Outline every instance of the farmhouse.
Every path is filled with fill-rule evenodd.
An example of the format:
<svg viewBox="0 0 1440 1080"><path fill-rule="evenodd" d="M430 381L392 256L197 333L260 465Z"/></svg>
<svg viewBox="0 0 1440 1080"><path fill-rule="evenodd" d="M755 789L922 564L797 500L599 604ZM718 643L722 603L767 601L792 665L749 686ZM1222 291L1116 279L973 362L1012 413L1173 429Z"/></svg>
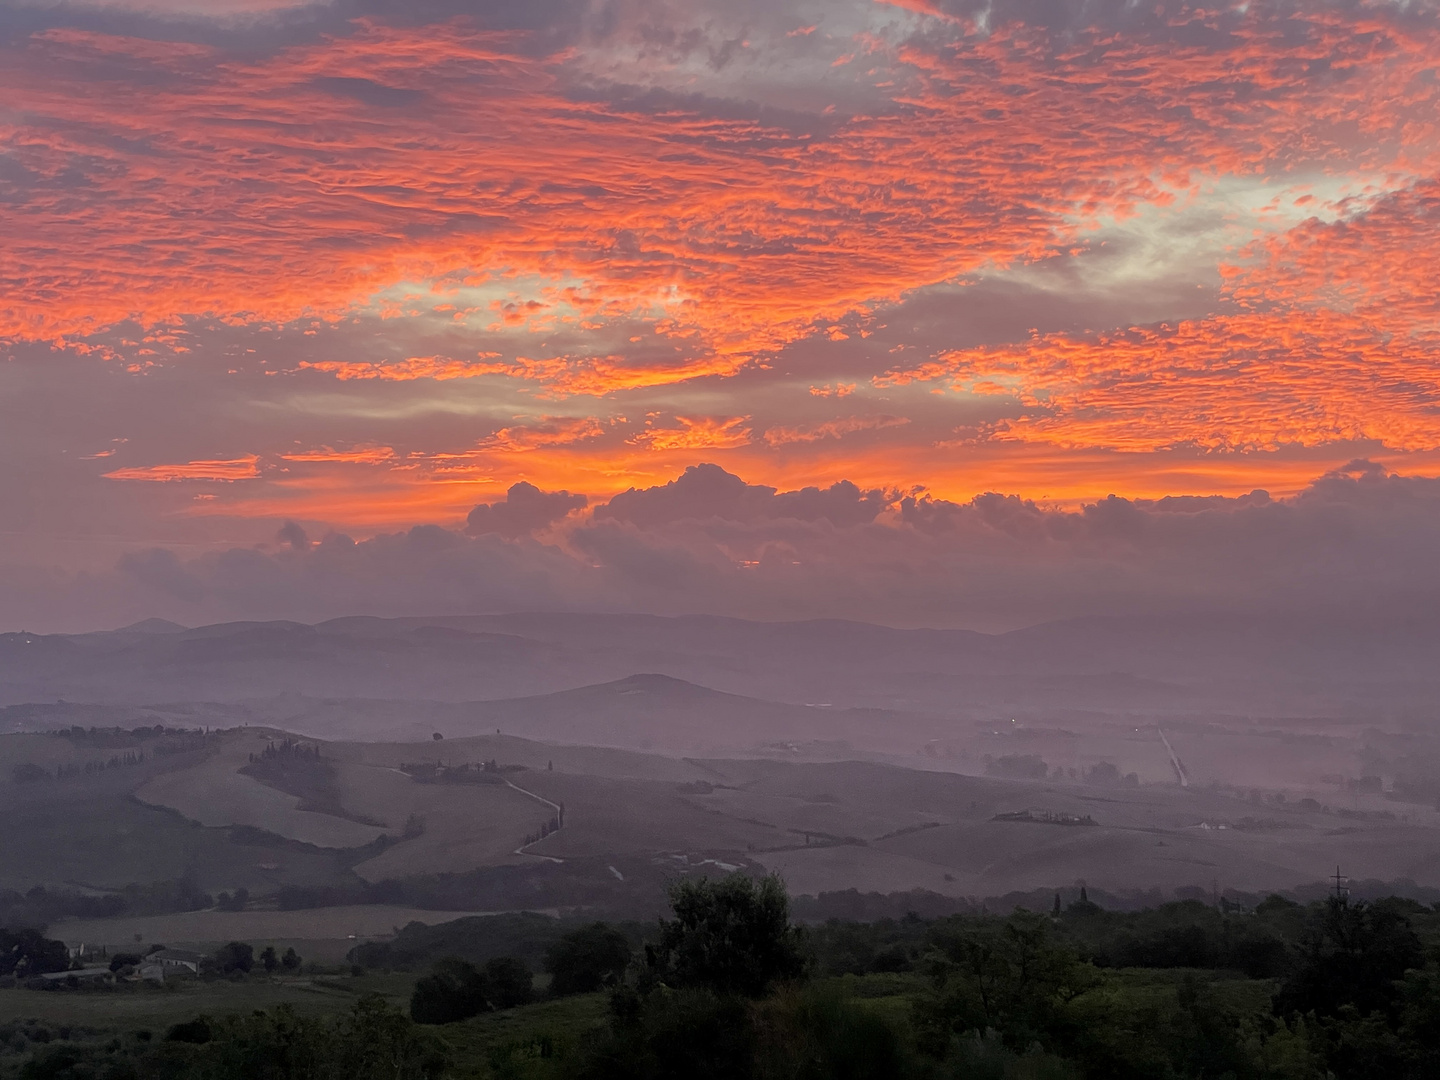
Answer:
<svg viewBox="0 0 1440 1080"><path fill-rule="evenodd" d="M153 974L147 974L146 968L158 975L161 981L168 975L198 974L204 958L202 954L176 949L163 949L150 954L144 958L141 971L142 977L151 978Z"/></svg>

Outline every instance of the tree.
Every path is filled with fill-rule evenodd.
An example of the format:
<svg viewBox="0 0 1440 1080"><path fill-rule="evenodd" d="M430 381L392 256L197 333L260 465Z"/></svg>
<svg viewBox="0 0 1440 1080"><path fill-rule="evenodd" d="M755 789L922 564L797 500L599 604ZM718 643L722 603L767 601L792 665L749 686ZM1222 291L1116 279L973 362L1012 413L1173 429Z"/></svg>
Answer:
<svg viewBox="0 0 1440 1080"><path fill-rule="evenodd" d="M418 1023L429 1024L446 1024L469 1018L490 1009L486 975L469 962L453 958L448 958L437 962L430 975L418 979L413 990L410 1005L411 1019Z"/></svg>
<svg viewBox="0 0 1440 1080"><path fill-rule="evenodd" d="M807 969L800 930L790 924L788 898L781 880L773 874L757 881L737 871L716 882L705 878L675 883L668 892L675 919L661 922L659 944L647 950L648 967L662 982L678 987L704 987L722 995L763 996L775 983L800 979Z"/></svg>
<svg viewBox="0 0 1440 1080"><path fill-rule="evenodd" d="M337 1050L333 1033L323 1020L298 1015L290 1005L281 1005L269 1011L256 1011L244 1016L231 1016L219 1021L212 1027L207 1024L208 1038L203 1037L199 1028L183 1033L206 1047L209 1067L203 1075L214 1080L240 1080L244 1078L320 1078L327 1075L326 1066Z"/></svg>
<svg viewBox="0 0 1440 1080"><path fill-rule="evenodd" d="M1006 755L986 761L985 770L987 775L996 776L1013 779L1045 779L1049 772L1048 766L1039 755Z"/></svg>
<svg viewBox="0 0 1440 1080"><path fill-rule="evenodd" d="M214 955L214 963L221 972L227 974L237 972L248 973L254 965L254 953L251 945L233 940L219 949Z"/></svg>
<svg viewBox="0 0 1440 1080"><path fill-rule="evenodd" d="M372 994L362 998L335 1027L337 1048L332 1076L346 1080L435 1080L446 1073L446 1054L434 1039L417 1030L412 1022L381 996Z"/></svg>
<svg viewBox="0 0 1440 1080"><path fill-rule="evenodd" d="M615 995L636 1008L623 1008L613 1015L610 1035L593 1047L591 1059L579 1075L585 1080L659 1080L666 1077L688 1080L744 1080L755 1075L755 1028L749 1003L732 995L721 996L708 989L694 988L650 995L642 1004L624 989ZM797 1076L814 1076L806 1073L791 1073Z"/></svg>
<svg viewBox="0 0 1440 1080"><path fill-rule="evenodd" d="M289 947L283 955L281 959L281 964L285 971L291 973L298 971L301 965L301 957L293 947Z"/></svg>
<svg viewBox="0 0 1440 1080"><path fill-rule="evenodd" d="M204 1023L204 1027L184 1032L196 1045L191 1068L182 1072L165 1072L170 1076L202 1076L209 1080L431 1080L443 1074L446 1062L440 1048L399 1011L375 994L358 1001L349 1012L331 1021L300 1016L288 1005ZM134 1071L121 1074L84 1074L134 1076Z"/></svg>
<svg viewBox="0 0 1440 1080"><path fill-rule="evenodd" d="M550 993L555 996L594 992L602 987L615 984L622 977L632 958L631 944L619 930L603 922L597 922L567 934L548 948L545 959L545 969L551 976Z"/></svg>
<svg viewBox="0 0 1440 1080"><path fill-rule="evenodd" d="M11 931L0 928L0 976L13 975L24 977L67 970L70 965L69 952L62 941L45 938L39 931L28 929Z"/></svg>
<svg viewBox="0 0 1440 1080"><path fill-rule="evenodd" d="M1016 1047L1028 1045L1038 1034L1054 1029L1061 1008L1096 982L1096 971L1071 948L1052 939L1050 919L1019 908L1006 920L950 919L936 927L928 966L934 992L918 1009L930 1049L939 1051L954 1033L997 1031Z"/></svg>
<svg viewBox="0 0 1440 1080"><path fill-rule="evenodd" d="M1398 992L1398 983L1409 969L1423 967L1425 954L1402 906L1391 900L1368 904L1364 901L1351 902L1347 897L1332 897L1312 917L1302 939L1300 960L1276 997L1276 1008L1282 1014L1312 1012L1322 1017L1334 1015L1348 1005L1362 1016L1391 1004Z"/></svg>
<svg viewBox="0 0 1440 1080"><path fill-rule="evenodd" d="M132 967L141 963L143 957L137 953L116 952L109 961L109 971L117 972L126 967Z"/></svg>
<svg viewBox="0 0 1440 1080"><path fill-rule="evenodd" d="M223 911L243 911L249 902L249 893L247 888L241 887L232 895L225 892L220 893L216 899L216 907Z"/></svg>
<svg viewBox="0 0 1440 1080"><path fill-rule="evenodd" d="M484 968L485 995L490 1009L506 1009L528 1003L534 999L533 976L529 967L523 960L513 957L497 957L490 960Z"/></svg>
<svg viewBox="0 0 1440 1080"><path fill-rule="evenodd" d="M280 961L273 946L267 946L260 954L260 962L262 966L267 973L272 973L279 967Z"/></svg>

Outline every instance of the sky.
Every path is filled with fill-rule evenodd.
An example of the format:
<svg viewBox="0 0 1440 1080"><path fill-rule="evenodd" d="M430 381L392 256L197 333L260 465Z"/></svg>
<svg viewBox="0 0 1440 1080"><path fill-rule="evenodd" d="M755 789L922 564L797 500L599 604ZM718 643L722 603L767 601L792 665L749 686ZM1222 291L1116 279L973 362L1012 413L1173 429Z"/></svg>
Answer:
<svg viewBox="0 0 1440 1080"><path fill-rule="evenodd" d="M543 608L723 613L756 618L833 617L999 629L1078 614L1277 606L1408 611L1440 597L1440 259L1440 14L1435 3L1258 1L1217 6L1052 0L345 0L297 7L258 0L0 0L0 631L86 629L159 614L178 621Z"/></svg>

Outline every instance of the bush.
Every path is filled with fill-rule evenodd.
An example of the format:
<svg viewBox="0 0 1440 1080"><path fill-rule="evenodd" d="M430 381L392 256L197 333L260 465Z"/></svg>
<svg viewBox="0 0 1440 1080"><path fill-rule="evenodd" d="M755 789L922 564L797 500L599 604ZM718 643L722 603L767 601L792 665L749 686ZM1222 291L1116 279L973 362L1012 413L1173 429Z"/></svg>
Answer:
<svg viewBox="0 0 1440 1080"><path fill-rule="evenodd" d="M194 1020L175 1024L168 1031L165 1037L165 1041L195 1044L204 1044L209 1042L213 1035L211 1023L207 1018L202 1016Z"/></svg>

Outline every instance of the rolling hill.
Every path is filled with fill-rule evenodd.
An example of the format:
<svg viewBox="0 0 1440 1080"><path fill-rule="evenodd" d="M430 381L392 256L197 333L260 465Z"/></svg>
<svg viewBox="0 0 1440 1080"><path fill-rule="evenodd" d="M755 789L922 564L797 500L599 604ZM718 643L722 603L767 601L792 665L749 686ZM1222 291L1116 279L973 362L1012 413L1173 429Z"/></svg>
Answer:
<svg viewBox="0 0 1440 1080"><path fill-rule="evenodd" d="M1100 712L1385 715L1428 707L1440 685L1440 619L1206 616L1098 618L1052 623L994 636L963 630L906 630L849 622L758 623L726 618L565 614L519 614L407 619L343 618L311 626L290 622L232 623L189 629L154 621L120 630L77 635L0 634L0 704L65 701L146 704L170 701L234 702L277 695L456 702L530 697L599 684L647 671L755 699L948 715L1018 710L1035 715L1091 710Z"/></svg>

